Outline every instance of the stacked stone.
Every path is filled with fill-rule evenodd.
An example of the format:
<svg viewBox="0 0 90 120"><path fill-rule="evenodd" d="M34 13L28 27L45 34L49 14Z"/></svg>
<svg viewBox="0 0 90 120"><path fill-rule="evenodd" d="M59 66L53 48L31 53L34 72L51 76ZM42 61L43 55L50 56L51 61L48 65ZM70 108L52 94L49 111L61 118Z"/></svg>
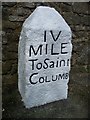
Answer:
<svg viewBox="0 0 90 120"><path fill-rule="evenodd" d="M2 36L2 42L3 46L2 44L3 51L2 49L3 55L2 54L3 65L2 63L3 71L2 69L3 75L3 85L4 87L8 85L16 84L17 82L17 70L18 64L17 66L18 52L18 45L19 37L22 25L22 24L27 17L27 16L31 14L32 11L35 7L35 5L31 3L30 4L26 3L24 4L20 3L16 3L12 2L14 3L2 3L2 31L3 29Z"/></svg>
<svg viewBox="0 0 90 120"><path fill-rule="evenodd" d="M77 95L81 98L81 102L84 98L87 104L87 99L89 91L88 86L88 82L90 86L90 84L88 81L88 71L90 67L90 65L88 65L88 61L90 61L88 58L89 50L89 45L90 25L90 18L89 7L90 7L89 3L74 3L70 2L66 3L56 3L50 2L52 3L45 3L45 5L52 7L54 7L57 11L61 12L60 13L64 18L67 22L71 28L73 33L73 41L72 39L73 45L73 50L72 57L70 81L69 88L69 93L74 96ZM12 103L15 99L15 94L14 96L11 94L14 94L16 89L17 89L18 78L17 74L18 62L18 46L19 38L23 22L32 12L35 8L41 4L42 3L17 3L11 2L13 3L6 2L5 4L3 1L2 6L2 31L3 29L2 36L2 48L3 56L2 54L3 65L2 73L3 71L3 81L2 79L3 85L3 103L7 105L10 101L10 99ZM87 111L83 111L81 110L83 109L78 109L82 111L82 115L78 113L79 118L80 117L86 117L87 113L84 113ZM12 93L14 90L14 93L10 94L11 95L7 94L11 89ZM13 112L10 112L10 116L14 116ZM11 99L11 96L13 96L14 99ZM59 114L57 110L57 115ZM73 113L71 116L73 117ZM16 102L15 100L14 104Z"/></svg>

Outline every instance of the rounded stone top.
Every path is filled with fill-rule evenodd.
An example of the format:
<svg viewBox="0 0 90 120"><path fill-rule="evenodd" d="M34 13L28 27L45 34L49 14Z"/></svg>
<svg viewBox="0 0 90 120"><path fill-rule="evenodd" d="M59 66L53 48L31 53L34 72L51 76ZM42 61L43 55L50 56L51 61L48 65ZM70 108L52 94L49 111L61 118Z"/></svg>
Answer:
<svg viewBox="0 0 90 120"><path fill-rule="evenodd" d="M23 25L24 28L28 30L32 29L36 30L34 29L39 30L41 30L39 29L44 30L61 30L70 31L71 33L71 29L70 28L62 16L53 8L45 6L41 6L37 7L34 11L25 21Z"/></svg>

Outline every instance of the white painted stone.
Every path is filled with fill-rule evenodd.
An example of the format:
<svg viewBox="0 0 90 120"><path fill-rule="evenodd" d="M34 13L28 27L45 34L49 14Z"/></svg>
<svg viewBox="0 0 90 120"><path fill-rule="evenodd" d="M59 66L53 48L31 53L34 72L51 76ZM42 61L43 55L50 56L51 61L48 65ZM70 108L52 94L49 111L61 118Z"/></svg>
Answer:
<svg viewBox="0 0 90 120"><path fill-rule="evenodd" d="M63 99L67 99L68 88L69 76L70 67L70 63L72 48L71 40L72 36L72 33L70 28L61 15L53 8L41 6L40 6L35 9L35 10L25 21L23 25L20 37L18 51L18 74L19 78L18 83L19 91L25 104L26 108L30 108L32 107L41 105L55 101L57 101ZM34 62L31 61L33 58Z"/></svg>

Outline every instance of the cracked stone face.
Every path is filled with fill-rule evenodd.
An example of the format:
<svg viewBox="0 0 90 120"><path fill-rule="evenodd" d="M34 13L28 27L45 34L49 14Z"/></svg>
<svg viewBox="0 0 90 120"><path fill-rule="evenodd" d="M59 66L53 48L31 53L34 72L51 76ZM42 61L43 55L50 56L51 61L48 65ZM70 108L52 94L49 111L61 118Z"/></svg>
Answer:
<svg viewBox="0 0 90 120"><path fill-rule="evenodd" d="M35 106L44 105L44 104L63 99L67 99L68 91L69 74L70 68L70 61L71 57L72 47L71 41L72 33L70 28L61 15L53 8L41 6L36 8L34 12L26 19L23 25L20 37L18 51L18 77L19 75L18 85L19 91L22 97L22 99L27 109Z"/></svg>

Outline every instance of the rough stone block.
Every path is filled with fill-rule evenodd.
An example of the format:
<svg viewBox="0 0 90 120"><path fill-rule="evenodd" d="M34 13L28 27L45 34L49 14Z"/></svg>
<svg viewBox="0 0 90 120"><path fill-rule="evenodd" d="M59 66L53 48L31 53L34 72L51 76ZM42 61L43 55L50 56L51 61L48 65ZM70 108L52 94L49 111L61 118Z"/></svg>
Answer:
<svg viewBox="0 0 90 120"><path fill-rule="evenodd" d="M20 37L18 52L18 74L19 76L18 87L25 105L28 108L41 105L55 101L57 101L63 99L67 99L68 87L69 76L70 66L70 61L72 49L71 39L72 35L71 29L70 28L61 15L53 8L40 6L26 19L23 25L23 26Z"/></svg>
<svg viewBox="0 0 90 120"><path fill-rule="evenodd" d="M3 6L7 6L12 7L18 3L15 2L3 2L2 4Z"/></svg>
<svg viewBox="0 0 90 120"><path fill-rule="evenodd" d="M12 65L10 61L5 61L7 62L3 62L2 65L2 74L7 74L11 69Z"/></svg>
<svg viewBox="0 0 90 120"><path fill-rule="evenodd" d="M16 21L21 22L25 20L25 18L24 17L15 15L14 17L14 15L10 15L9 18L10 21L12 22Z"/></svg>
<svg viewBox="0 0 90 120"><path fill-rule="evenodd" d="M16 86L17 80L17 74L12 74L14 75L9 74L7 75L3 75L2 80L4 86L6 87L6 86L15 84Z"/></svg>
<svg viewBox="0 0 90 120"><path fill-rule="evenodd" d="M69 5L65 3L61 3L60 6L61 10L65 12L69 12L72 11L72 6Z"/></svg>
<svg viewBox="0 0 90 120"><path fill-rule="evenodd" d="M15 52L6 52L4 51L2 55L2 59L3 61L8 60L17 60L18 56L19 55Z"/></svg>
<svg viewBox="0 0 90 120"><path fill-rule="evenodd" d="M77 25L81 23L81 20L79 15L75 14L74 15L72 11L69 12L63 12L63 15L66 20L68 23L68 24L73 25Z"/></svg>
<svg viewBox="0 0 90 120"><path fill-rule="evenodd" d="M78 2L80 3L74 2L73 5L73 12L84 14L88 14L89 8L89 4L88 3Z"/></svg>
<svg viewBox="0 0 90 120"><path fill-rule="evenodd" d="M22 26L21 25L19 22L12 22L4 20L2 22L3 29L12 29L13 30Z"/></svg>

